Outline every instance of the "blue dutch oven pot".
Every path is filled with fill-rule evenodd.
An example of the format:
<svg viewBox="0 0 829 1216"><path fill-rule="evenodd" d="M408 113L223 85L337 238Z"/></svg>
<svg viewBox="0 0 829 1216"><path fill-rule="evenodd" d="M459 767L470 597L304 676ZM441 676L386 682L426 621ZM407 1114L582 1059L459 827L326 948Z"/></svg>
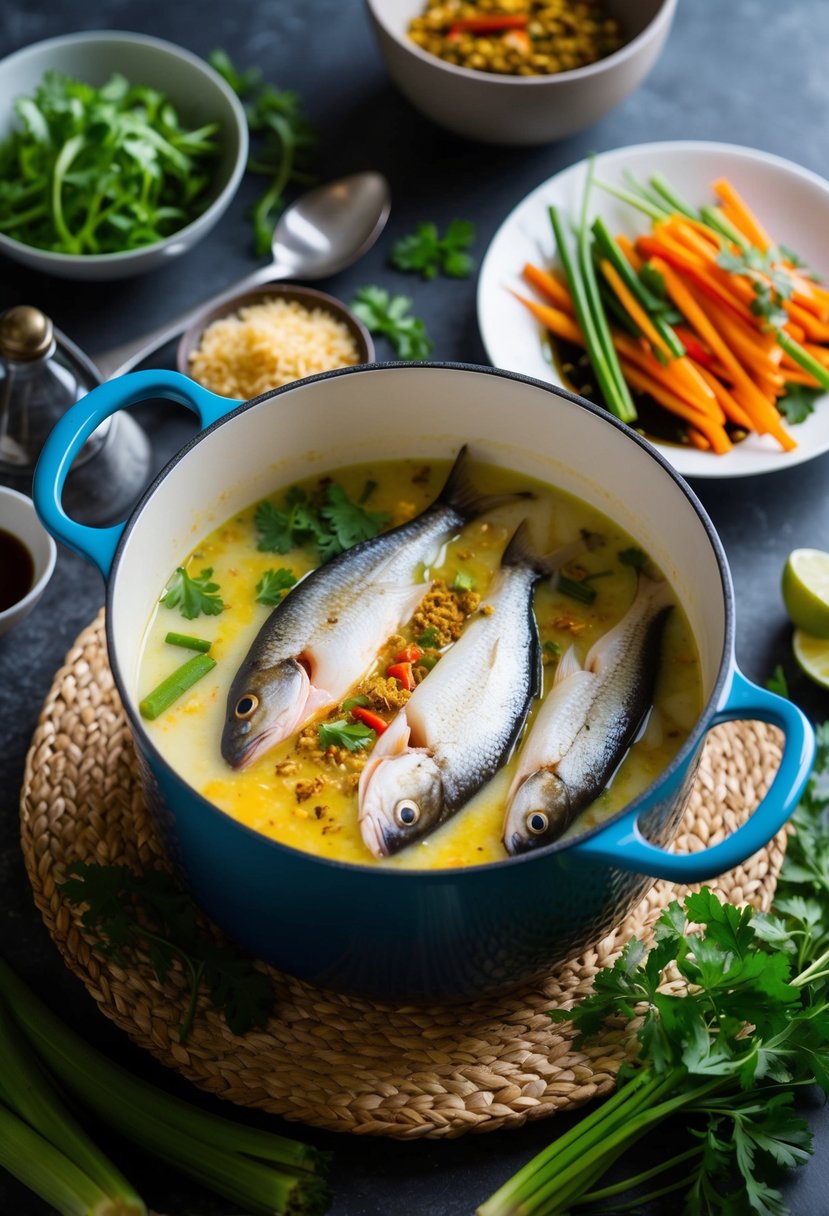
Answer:
<svg viewBox="0 0 829 1216"><path fill-rule="evenodd" d="M733 591L724 552L710 521L692 491L649 444L590 404L560 389L510 373L459 364L375 364L311 377L243 405L211 394L176 372L137 372L97 388L66 412L47 441L36 472L33 496L44 524L56 538L97 565L107 582L107 642L113 672L135 739L144 788L168 850L198 902L225 931L253 954L316 984L395 1001L459 999L507 987L584 950L622 920L657 878L686 883L709 879L742 862L772 838L792 814L808 775L815 747L811 727L796 706L747 681L735 666ZM466 440L477 457L528 473L587 500L625 527L665 571L685 608L700 652L705 708L673 762L642 795L604 823L567 842L497 863L462 869L411 871L333 862L274 842L240 824L201 796L160 755L138 712L136 682L142 637L169 574L196 542L225 518L282 485L353 462L398 457L451 457ZM63 483L74 458L98 424L121 408L159 396L194 410L203 430L159 475L125 524L95 530L71 520L60 506ZM691 856L667 851L684 810L706 733L713 725L737 719L757 719L780 727L785 737L782 763L769 791L749 820L728 838Z"/></svg>

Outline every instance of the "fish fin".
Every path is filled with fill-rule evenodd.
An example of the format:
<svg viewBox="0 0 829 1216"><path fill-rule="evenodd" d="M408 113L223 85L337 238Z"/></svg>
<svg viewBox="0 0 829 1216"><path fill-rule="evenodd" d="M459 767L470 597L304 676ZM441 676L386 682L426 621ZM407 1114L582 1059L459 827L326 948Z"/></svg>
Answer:
<svg viewBox="0 0 829 1216"><path fill-rule="evenodd" d="M411 733L411 729L406 716L405 710L401 710L390 723L388 727L378 739L372 752L372 757L376 757L398 755L407 750Z"/></svg>
<svg viewBox="0 0 829 1216"><path fill-rule="evenodd" d="M550 554L544 555L539 554L533 549L530 541L528 521L524 518L515 530L501 558L501 567L526 567L532 569L542 578L549 578L568 562L587 551L589 545L585 535Z"/></svg>
<svg viewBox="0 0 829 1216"><path fill-rule="evenodd" d="M554 687L583 669L576 653L575 646L571 645L563 655L560 660L554 676L553 685Z"/></svg>
<svg viewBox="0 0 829 1216"><path fill-rule="evenodd" d="M464 521L469 521L501 505L520 499L534 498L534 494L530 491L494 494L482 494L470 478L468 467L468 444L460 449L444 485L436 501L453 509Z"/></svg>

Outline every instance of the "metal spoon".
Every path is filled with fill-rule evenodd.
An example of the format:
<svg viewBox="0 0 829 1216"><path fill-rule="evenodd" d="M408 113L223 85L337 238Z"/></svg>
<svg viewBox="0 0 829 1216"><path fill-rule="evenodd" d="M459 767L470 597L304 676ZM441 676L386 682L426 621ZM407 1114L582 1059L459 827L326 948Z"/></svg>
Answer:
<svg viewBox="0 0 829 1216"><path fill-rule="evenodd" d="M372 246L385 226L390 210L390 191L386 179L378 173L369 171L348 176L306 193L283 213L275 230L272 243L272 261L250 273L228 288L150 333L94 358L105 380L131 370L161 346L181 334L197 315L206 309L254 287L287 278L318 279L332 275L352 264Z"/></svg>

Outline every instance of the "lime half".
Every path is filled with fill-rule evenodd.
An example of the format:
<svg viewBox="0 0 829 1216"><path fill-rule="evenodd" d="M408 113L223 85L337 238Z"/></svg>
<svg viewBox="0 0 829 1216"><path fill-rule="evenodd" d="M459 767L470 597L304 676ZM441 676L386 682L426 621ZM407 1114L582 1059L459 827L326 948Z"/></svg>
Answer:
<svg viewBox="0 0 829 1216"><path fill-rule="evenodd" d="M787 559L782 576L782 594L784 603L789 616L796 627L815 638L829 638L829 553L820 550L803 548L792 551Z"/></svg>
<svg viewBox="0 0 829 1216"><path fill-rule="evenodd" d="M799 665L806 675L816 683L829 689L829 639L816 637L800 629L795 629L793 637L793 652Z"/></svg>

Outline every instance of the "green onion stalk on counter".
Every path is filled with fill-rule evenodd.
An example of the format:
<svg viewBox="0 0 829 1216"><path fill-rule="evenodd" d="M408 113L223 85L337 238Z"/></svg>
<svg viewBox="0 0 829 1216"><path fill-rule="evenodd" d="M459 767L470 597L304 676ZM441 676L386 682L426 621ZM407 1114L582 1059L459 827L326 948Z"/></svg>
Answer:
<svg viewBox="0 0 829 1216"><path fill-rule="evenodd" d="M68 1027L28 989L7 964L0 959L0 1164L63 1216L147 1216L145 1201L101 1152L66 1107L58 1089L85 1113L91 1112L111 1130L255 1216L318 1216L328 1208L328 1190L322 1176L327 1158L311 1146L211 1114L163 1092L107 1059Z"/></svg>

